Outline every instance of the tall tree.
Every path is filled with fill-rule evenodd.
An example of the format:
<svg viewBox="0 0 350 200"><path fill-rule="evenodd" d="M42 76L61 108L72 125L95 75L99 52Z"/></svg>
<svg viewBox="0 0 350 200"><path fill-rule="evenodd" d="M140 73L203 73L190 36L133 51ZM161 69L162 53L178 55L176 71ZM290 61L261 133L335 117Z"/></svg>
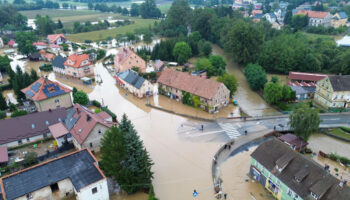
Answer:
<svg viewBox="0 0 350 200"><path fill-rule="evenodd" d="M36 27L36 32L37 30L38 34L45 36L49 34L52 34L55 29L56 29L56 25L49 16L43 16L37 15L35 19L35 23L37 28Z"/></svg>
<svg viewBox="0 0 350 200"><path fill-rule="evenodd" d="M5 97L3 96L1 88L0 89L0 110L4 110L7 109L8 105L7 107L7 103Z"/></svg>
<svg viewBox="0 0 350 200"><path fill-rule="evenodd" d="M236 91L237 90L238 84L237 80L233 74L228 74L226 73L222 76L218 77L217 81L224 83L224 84L230 91L230 97L232 97Z"/></svg>
<svg viewBox="0 0 350 200"><path fill-rule="evenodd" d="M21 53L27 55L30 53L32 53L35 47L32 44L32 43L37 41L37 36L32 32L17 32L16 35L16 41L18 44L18 48Z"/></svg>
<svg viewBox="0 0 350 200"><path fill-rule="evenodd" d="M248 64L244 70L244 74L251 88L256 91L264 88L265 83L266 85L267 79L266 74L262 67L256 64Z"/></svg>
<svg viewBox="0 0 350 200"><path fill-rule="evenodd" d="M160 18L162 14L161 13L160 9L156 6L155 0L146 0L145 2L141 4L139 10L139 14L140 14L142 18Z"/></svg>
<svg viewBox="0 0 350 200"><path fill-rule="evenodd" d="M190 58L191 54L191 49L189 45L185 42L177 42L173 50L173 55L178 63L181 65L185 63Z"/></svg>
<svg viewBox="0 0 350 200"><path fill-rule="evenodd" d="M209 58L210 61L213 67L214 73L214 74L219 76L223 75L226 71L225 69L226 65L226 61L224 60L222 56L218 55L211 55Z"/></svg>
<svg viewBox="0 0 350 200"><path fill-rule="evenodd" d="M62 29L63 27L63 25L60 19L58 19L57 26L58 29Z"/></svg>
<svg viewBox="0 0 350 200"><path fill-rule="evenodd" d="M139 16L139 5L135 3L133 3L131 4L130 15L134 17Z"/></svg>
<svg viewBox="0 0 350 200"><path fill-rule="evenodd" d="M306 141L310 138L311 134L317 132L319 127L319 125L321 122L321 120L319 116L318 109L310 108L307 104L303 104L298 108L292 113L291 113L289 117L290 121L289 124L292 131L293 129L295 134L301 137Z"/></svg>
<svg viewBox="0 0 350 200"><path fill-rule="evenodd" d="M31 83L32 82L34 82L39 79L39 76L38 76L36 71L32 68L30 74Z"/></svg>
<svg viewBox="0 0 350 200"><path fill-rule="evenodd" d="M89 102L89 98L87 94L83 91L78 91L74 93L73 94L73 103L77 103L83 105L87 105Z"/></svg>
<svg viewBox="0 0 350 200"><path fill-rule="evenodd" d="M211 42L203 41L205 40L200 40L198 43L198 47L199 55L201 56L208 57L212 52L212 47L210 43Z"/></svg>
<svg viewBox="0 0 350 200"><path fill-rule="evenodd" d="M281 87L280 83L268 82L270 83L267 83L264 89L264 97L267 103L271 104L275 104L279 102L282 98L282 85Z"/></svg>
<svg viewBox="0 0 350 200"><path fill-rule="evenodd" d="M212 32L210 20L212 20L212 18L216 17L215 13L212 9L206 8L198 8L200 9L196 9L193 11L193 15L191 18L191 28L195 31L199 31L202 37L208 40L211 39Z"/></svg>
<svg viewBox="0 0 350 200"><path fill-rule="evenodd" d="M167 19L169 27L182 27L187 28L187 25L188 27L190 17L189 17L191 13L191 9L189 5L187 0L174 0L167 14Z"/></svg>

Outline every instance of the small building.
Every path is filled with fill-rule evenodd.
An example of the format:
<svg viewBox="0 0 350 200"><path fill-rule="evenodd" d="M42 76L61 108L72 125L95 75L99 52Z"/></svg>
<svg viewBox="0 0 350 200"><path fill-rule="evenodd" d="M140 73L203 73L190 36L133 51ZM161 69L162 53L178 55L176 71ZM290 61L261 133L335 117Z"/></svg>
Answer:
<svg viewBox="0 0 350 200"><path fill-rule="evenodd" d="M67 40L66 39L64 35L62 34L52 34L47 36L47 40L49 44L54 44L59 45L65 43L66 43Z"/></svg>
<svg viewBox="0 0 350 200"><path fill-rule="evenodd" d="M293 134L289 133L288 133L279 137L279 141L280 140L288 145L294 150L298 152L302 152L305 151L306 147L307 147L308 143L306 142L301 138Z"/></svg>
<svg viewBox="0 0 350 200"><path fill-rule="evenodd" d="M317 26L321 25L325 27L331 26L331 22L332 16L329 12L313 11L309 10L298 10L296 14L308 15L309 19L309 26Z"/></svg>
<svg viewBox="0 0 350 200"><path fill-rule="evenodd" d="M72 136L72 140L75 147L79 149L88 148L92 151L96 152L100 151L101 141L105 133L113 124L111 116L105 112L101 112L97 114L78 104L75 104L74 107L69 110L66 118L64 124L66 128Z"/></svg>
<svg viewBox="0 0 350 200"><path fill-rule="evenodd" d="M43 57L43 59L47 62L52 62L53 60L56 56L54 54L50 53L45 53Z"/></svg>
<svg viewBox="0 0 350 200"><path fill-rule="evenodd" d="M55 124L64 120L67 114L66 108L57 108L59 109L50 110L42 112L38 112L32 113L26 115L8 119L0 120L0 146L7 147L13 147L27 143L36 141L51 136L50 131L48 127L53 124Z"/></svg>
<svg viewBox="0 0 350 200"><path fill-rule="evenodd" d="M93 64L89 59L89 55L85 54L71 54L66 60L64 64L65 68L65 74L76 78L81 78L87 76L87 77L90 76L94 75Z"/></svg>
<svg viewBox="0 0 350 200"><path fill-rule="evenodd" d="M289 77L288 75L289 80L293 83L294 82L298 82L315 83L320 80L328 76L325 74L316 73L300 72L291 72L293 71L289 72Z"/></svg>
<svg viewBox="0 0 350 200"><path fill-rule="evenodd" d="M72 142L72 136L67 129L63 123L64 122L59 122L59 123L51 125L48 127L50 131L50 132L55 139L57 147L60 147L65 144Z"/></svg>
<svg viewBox="0 0 350 200"><path fill-rule="evenodd" d="M44 199L60 199L73 198L79 200L109 200L109 194L107 182L107 179L99 167L97 159L93 155L88 149L83 149L59 157L10 174L5 176L0 179L1 189L1 199L12 200L24 200L31 199L35 200Z"/></svg>
<svg viewBox="0 0 350 200"><path fill-rule="evenodd" d="M252 17L256 15L257 14L263 14L263 11L261 10L252 10L251 15Z"/></svg>
<svg viewBox="0 0 350 200"><path fill-rule="evenodd" d="M30 54L28 57L30 61L38 61L42 60L42 57L40 53L39 52L35 52L35 53Z"/></svg>
<svg viewBox="0 0 350 200"><path fill-rule="evenodd" d="M41 42L35 42L34 41L33 46L37 47L35 48L40 51L40 50L47 49L47 45L48 47L47 43Z"/></svg>
<svg viewBox="0 0 350 200"><path fill-rule="evenodd" d="M114 56L114 65L117 73L123 72L134 67L138 68L139 70L139 72L144 73L146 72L146 62L139 56L130 48L126 47L124 47L119 51L118 51L117 55Z"/></svg>
<svg viewBox="0 0 350 200"><path fill-rule="evenodd" d="M295 91L296 95L296 97L297 101L311 99L313 99L316 88L317 87L312 87L296 86L290 86L293 91Z"/></svg>
<svg viewBox="0 0 350 200"><path fill-rule="evenodd" d="M11 48L16 48L17 47L17 43L16 45L15 40L12 39L8 42L8 46Z"/></svg>
<svg viewBox="0 0 350 200"><path fill-rule="evenodd" d="M275 14L273 13L266 13L264 16L264 17L268 22L272 24L276 22L277 20L277 18Z"/></svg>
<svg viewBox="0 0 350 200"><path fill-rule="evenodd" d="M264 16L264 14L255 14L252 18L253 22L258 23L256 22L260 22L260 21Z"/></svg>
<svg viewBox="0 0 350 200"><path fill-rule="evenodd" d="M62 48L60 45L52 44L51 43L50 48L53 52L59 52Z"/></svg>
<svg viewBox="0 0 350 200"><path fill-rule="evenodd" d="M116 78L118 83L124 88L139 98L152 95L153 91L153 85L147 80L142 77L138 76L138 74L132 70L128 70L117 74Z"/></svg>
<svg viewBox="0 0 350 200"><path fill-rule="evenodd" d="M250 175L270 192L275 198L283 200L308 200L312 199L317 200L325 199L334 200L348 200L350 196L350 188L344 182L339 180L330 174L325 167L323 167L306 156L295 151L288 145L281 141L275 138L273 138L259 145L251 155Z"/></svg>
<svg viewBox="0 0 350 200"><path fill-rule="evenodd" d="M344 12L339 12L335 14L334 14L332 18L331 23L334 28L337 28L341 26L346 26L348 21L348 17L346 13Z"/></svg>
<svg viewBox="0 0 350 200"><path fill-rule="evenodd" d="M4 44L2 38L0 36L0 48L3 48L4 46Z"/></svg>
<svg viewBox="0 0 350 200"><path fill-rule="evenodd" d="M46 77L42 77L27 87L21 90L26 96L26 97L34 102L36 107L39 112L46 111L52 109L60 108L61 107L68 108L72 107L72 102L70 93L72 91L59 83L50 80Z"/></svg>
<svg viewBox="0 0 350 200"><path fill-rule="evenodd" d="M165 65L165 63L163 61L159 60L155 60L154 63L154 69L156 72L160 72L164 69Z"/></svg>
<svg viewBox="0 0 350 200"><path fill-rule="evenodd" d="M57 73L64 74L65 74L65 68L64 64L67 58L65 57L63 57L60 55L56 56L52 61L52 63L53 71Z"/></svg>
<svg viewBox="0 0 350 200"><path fill-rule="evenodd" d="M206 79L194 76L184 72L180 72L169 68L165 68L162 72L158 80L158 85L161 90L159 92L173 99L182 100L184 92L194 95L198 97L200 101L200 107L210 112L215 112L223 107L228 105L230 97L230 92L224 84L210 79Z"/></svg>
<svg viewBox="0 0 350 200"><path fill-rule="evenodd" d="M325 78L317 82L316 86L316 90L314 100L315 102L325 108L349 108L350 106L350 75L337 75L333 76L328 76Z"/></svg>
<svg viewBox="0 0 350 200"><path fill-rule="evenodd" d="M345 47L350 47L350 36L345 35L343 38L337 41L336 42L338 46Z"/></svg>

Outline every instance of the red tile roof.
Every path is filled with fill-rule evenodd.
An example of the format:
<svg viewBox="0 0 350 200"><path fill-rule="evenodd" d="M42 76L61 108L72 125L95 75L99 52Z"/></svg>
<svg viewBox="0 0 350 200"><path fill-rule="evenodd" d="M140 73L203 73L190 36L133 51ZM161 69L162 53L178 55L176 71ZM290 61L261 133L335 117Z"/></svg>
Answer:
<svg viewBox="0 0 350 200"><path fill-rule="evenodd" d="M318 18L322 19L326 17L328 13L328 12L315 11L303 10L297 10L299 11L295 14L299 14L308 15L309 18Z"/></svg>
<svg viewBox="0 0 350 200"><path fill-rule="evenodd" d="M74 67L75 68L79 68L87 66L92 64L89 60L89 55L85 54L77 55L79 54L73 54L71 55L70 55L67 59L64 64L66 66ZM87 64L83 65L81 65L82 61L85 61L83 60L88 60ZM69 61L72 61L73 63L74 64L69 64Z"/></svg>
<svg viewBox="0 0 350 200"><path fill-rule="evenodd" d="M46 53L45 56L45 58L50 59L52 59L56 57L55 55L50 53Z"/></svg>
<svg viewBox="0 0 350 200"><path fill-rule="evenodd" d="M201 78L196 76L193 76L187 73L181 72L167 68L165 68L162 72L158 80L158 83L178 89L182 91L185 91L207 99L212 99L217 93L219 89L219 88L224 84L219 82L208 79Z"/></svg>
<svg viewBox="0 0 350 200"><path fill-rule="evenodd" d="M46 99L51 97L65 94L71 92L71 90L62 85L57 82L52 81L47 79L47 78L42 77L27 87L20 91L27 95L26 96L34 101L38 101Z"/></svg>
<svg viewBox="0 0 350 200"><path fill-rule="evenodd" d="M14 46L15 42L14 40L10 40L8 43L8 45L12 46L13 44Z"/></svg>
<svg viewBox="0 0 350 200"><path fill-rule="evenodd" d="M0 147L0 163L4 163L8 162L8 152L7 147Z"/></svg>
<svg viewBox="0 0 350 200"><path fill-rule="evenodd" d="M310 81L317 81L321 80L326 77L328 76L326 74L312 73L296 72L289 72L289 79L292 80Z"/></svg>
<svg viewBox="0 0 350 200"><path fill-rule="evenodd" d="M61 46L59 45L52 44L51 43L50 48L61 48Z"/></svg>
<svg viewBox="0 0 350 200"><path fill-rule="evenodd" d="M33 45L36 46L47 46L47 44L43 42L34 42Z"/></svg>
<svg viewBox="0 0 350 200"><path fill-rule="evenodd" d="M57 139L58 138L65 135L69 132L65 126L62 122L55 124L48 127L50 131L54 137L55 138Z"/></svg>
<svg viewBox="0 0 350 200"><path fill-rule="evenodd" d="M52 35L48 35L47 37L51 44L52 43L56 43L57 39L61 37L64 38L65 38L63 34L50 34Z"/></svg>
<svg viewBox="0 0 350 200"><path fill-rule="evenodd" d="M107 118L103 118L108 116L109 119L111 117L109 116L101 113L97 114L80 105L81 104L75 104L73 109L77 112L73 115L74 118L78 118L78 120L70 131L70 132L80 145L84 142L91 132L96 125L98 123L102 125L107 127L111 127L113 122L109 122ZM88 118L89 115L89 120Z"/></svg>

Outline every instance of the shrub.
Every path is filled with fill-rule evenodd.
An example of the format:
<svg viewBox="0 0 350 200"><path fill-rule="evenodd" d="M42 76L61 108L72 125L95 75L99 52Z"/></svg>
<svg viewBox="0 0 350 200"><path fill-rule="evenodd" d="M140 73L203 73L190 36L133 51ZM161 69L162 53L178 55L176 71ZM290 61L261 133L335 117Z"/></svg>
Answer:
<svg viewBox="0 0 350 200"><path fill-rule="evenodd" d="M2 119L6 118L6 112L4 111L0 111L0 119Z"/></svg>
<svg viewBox="0 0 350 200"><path fill-rule="evenodd" d="M343 127L345 126L341 127L342 130L348 133L350 133L350 128L348 127Z"/></svg>
<svg viewBox="0 0 350 200"><path fill-rule="evenodd" d="M102 107L101 109L106 112L114 119L116 119L117 115L116 117L116 114L115 114L106 107Z"/></svg>
<svg viewBox="0 0 350 200"><path fill-rule="evenodd" d="M95 112L97 114L101 112L101 109L96 109Z"/></svg>
<svg viewBox="0 0 350 200"><path fill-rule="evenodd" d="M40 66L39 69L43 71L48 72L53 70L52 64L44 64Z"/></svg>
<svg viewBox="0 0 350 200"><path fill-rule="evenodd" d="M38 163L38 157L36 152L28 152L24 157L24 165L29 166L33 165Z"/></svg>
<svg viewBox="0 0 350 200"><path fill-rule="evenodd" d="M24 110L15 110L11 115L12 118L15 117L26 115L28 114L28 112Z"/></svg>
<svg viewBox="0 0 350 200"><path fill-rule="evenodd" d="M93 105L99 108L101 107L101 103L96 100L93 100L92 103Z"/></svg>

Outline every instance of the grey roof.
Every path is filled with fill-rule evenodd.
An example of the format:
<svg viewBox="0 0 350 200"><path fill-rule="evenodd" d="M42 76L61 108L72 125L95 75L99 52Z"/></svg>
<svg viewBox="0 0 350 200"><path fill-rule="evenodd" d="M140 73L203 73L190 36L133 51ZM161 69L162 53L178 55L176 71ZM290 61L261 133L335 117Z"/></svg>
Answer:
<svg viewBox="0 0 350 200"><path fill-rule="evenodd" d="M76 114L76 110L73 108L71 108L68 112L67 116L65 120L65 124L68 130L71 130L79 119L81 115L78 115L75 119L74 116L75 112Z"/></svg>
<svg viewBox="0 0 350 200"><path fill-rule="evenodd" d="M50 111L38 112L25 115L9 119L4 120L0 120L0 144L4 144L22 139L39 135L49 132L48 126L55 124L65 119L67 112L65 108L60 108ZM46 120L49 124L47 126Z"/></svg>
<svg viewBox="0 0 350 200"><path fill-rule="evenodd" d="M348 17L346 13L344 12L340 12L338 13L341 19L347 19Z"/></svg>
<svg viewBox="0 0 350 200"><path fill-rule="evenodd" d="M309 158L291 149L288 145L277 139L274 138L261 144L251 155L256 160L288 187L304 199L308 199L311 191L319 195L320 199L335 200L349 200L350 192L350 187L345 186L341 189L339 185L340 181L327 172L322 166ZM280 172L276 168L277 161L279 163L287 163L287 166ZM302 180L297 181L296 178L301 178Z"/></svg>
<svg viewBox="0 0 350 200"><path fill-rule="evenodd" d="M273 13L266 13L272 18L277 18L275 14Z"/></svg>
<svg viewBox="0 0 350 200"><path fill-rule="evenodd" d="M104 177L95 165L95 160L88 151L89 150L84 149L84 150L75 152L72 154L61 157L45 163L37 165L32 168L15 173L6 177L2 180L6 197L7 200L12 200L50 185L56 183L60 181L68 178L72 183L75 189L78 191L82 188L98 181L104 179Z"/></svg>
<svg viewBox="0 0 350 200"><path fill-rule="evenodd" d="M128 70L123 72L119 74L118 73L118 78L119 77L128 83L132 85L138 89L140 89L142 86L145 80L143 77L137 76L139 75L135 72L131 70Z"/></svg>
<svg viewBox="0 0 350 200"><path fill-rule="evenodd" d="M64 61L65 62L67 58L65 57L63 57L59 55L55 57L52 62L53 67L62 68L60 69L65 69L64 65Z"/></svg>
<svg viewBox="0 0 350 200"><path fill-rule="evenodd" d="M263 18L264 14L255 14L253 17L253 19L259 19Z"/></svg>
<svg viewBox="0 0 350 200"><path fill-rule="evenodd" d="M336 75L334 76L328 76L329 79L331 84L334 91L350 91L350 75Z"/></svg>
<svg viewBox="0 0 350 200"><path fill-rule="evenodd" d="M304 94L314 93L316 89L315 87L311 87L295 86L290 86L292 90L296 92L297 95Z"/></svg>

